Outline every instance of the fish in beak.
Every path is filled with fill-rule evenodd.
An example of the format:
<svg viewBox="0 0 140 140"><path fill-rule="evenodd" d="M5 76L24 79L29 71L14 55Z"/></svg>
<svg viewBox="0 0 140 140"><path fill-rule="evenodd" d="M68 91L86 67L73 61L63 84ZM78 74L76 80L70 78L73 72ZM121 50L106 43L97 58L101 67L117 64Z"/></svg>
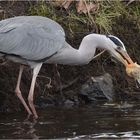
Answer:
<svg viewBox="0 0 140 140"><path fill-rule="evenodd" d="M133 61L128 54L127 51L119 48L120 49L115 49L114 53L113 51L113 56L118 60L124 64L126 68L126 72L128 75L129 76L135 79L139 85L140 88L140 65L138 65L138 64L133 62Z"/></svg>
<svg viewBox="0 0 140 140"><path fill-rule="evenodd" d="M140 65L139 65L136 63L131 63L133 64L128 64L126 67L126 72L129 76L134 78L140 86Z"/></svg>

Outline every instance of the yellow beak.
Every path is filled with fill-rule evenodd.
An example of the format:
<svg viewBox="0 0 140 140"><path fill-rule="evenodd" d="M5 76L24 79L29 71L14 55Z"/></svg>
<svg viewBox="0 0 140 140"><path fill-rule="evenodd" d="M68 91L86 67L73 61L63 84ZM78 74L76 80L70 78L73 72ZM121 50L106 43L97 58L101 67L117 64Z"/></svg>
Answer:
<svg viewBox="0 0 140 140"><path fill-rule="evenodd" d="M121 51L115 50L117 51L116 55L119 61L121 61L125 66L126 68L129 64L133 64L134 63L126 51L122 50Z"/></svg>

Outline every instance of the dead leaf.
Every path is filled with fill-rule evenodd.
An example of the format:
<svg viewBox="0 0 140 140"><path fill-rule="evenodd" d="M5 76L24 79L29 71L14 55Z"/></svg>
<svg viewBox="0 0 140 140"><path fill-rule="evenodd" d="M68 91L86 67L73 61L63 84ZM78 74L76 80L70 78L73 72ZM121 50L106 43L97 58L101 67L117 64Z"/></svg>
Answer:
<svg viewBox="0 0 140 140"><path fill-rule="evenodd" d="M96 4L93 2L88 2L85 0L78 0L80 1L76 1L76 8L78 13L86 13L84 14L91 12L93 12L98 9L96 8L98 7L97 4ZM70 5L71 5L74 0L59 0L55 1L49 1L53 3L51 4L54 4L56 6L65 7L63 8L68 9Z"/></svg>
<svg viewBox="0 0 140 140"><path fill-rule="evenodd" d="M70 5L73 1L74 0L66 0L62 3L62 7L65 7L63 8L68 9Z"/></svg>
<svg viewBox="0 0 140 140"><path fill-rule="evenodd" d="M83 13L82 12L86 14L86 13L90 12L94 12L97 8L97 4L93 3L94 2L87 3L86 1L82 0L81 0L77 3L77 8L76 6L77 9L78 14L79 13Z"/></svg>
<svg viewBox="0 0 140 140"><path fill-rule="evenodd" d="M80 0L77 4L76 9L77 7L77 11L79 14L82 10L83 12L84 7L85 9L85 5L83 1L84 0Z"/></svg>
<svg viewBox="0 0 140 140"><path fill-rule="evenodd" d="M97 5L91 2L86 6L87 10L87 11L84 12L93 12L97 9Z"/></svg>
<svg viewBox="0 0 140 140"><path fill-rule="evenodd" d="M68 9L70 5L73 1L74 0L58 0L54 1L51 1L52 4L56 6L63 7L66 9Z"/></svg>

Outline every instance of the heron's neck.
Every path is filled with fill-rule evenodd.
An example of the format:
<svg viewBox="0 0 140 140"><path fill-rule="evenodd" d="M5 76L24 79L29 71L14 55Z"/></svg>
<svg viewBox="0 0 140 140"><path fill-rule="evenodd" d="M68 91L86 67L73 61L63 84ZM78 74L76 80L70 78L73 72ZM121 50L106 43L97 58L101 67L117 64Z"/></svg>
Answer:
<svg viewBox="0 0 140 140"><path fill-rule="evenodd" d="M96 49L97 48L107 49L109 47L107 46L106 45L106 41L107 39L105 35L95 34L89 34L91 35L86 35L88 36L84 37L81 43L78 51L80 55L80 58L83 59L83 62L88 63L94 58Z"/></svg>
<svg viewBox="0 0 140 140"><path fill-rule="evenodd" d="M102 44L102 42L105 36L101 35L94 34L92 35L93 34L89 35L83 38L83 39L80 45L79 49L76 49L72 47L68 44L67 43L65 44L66 46L59 51L54 57L50 59L49 63L54 62L58 63L59 64L64 64L75 65L79 65L88 64L93 58L95 54L96 48L98 47L103 48L104 44Z"/></svg>

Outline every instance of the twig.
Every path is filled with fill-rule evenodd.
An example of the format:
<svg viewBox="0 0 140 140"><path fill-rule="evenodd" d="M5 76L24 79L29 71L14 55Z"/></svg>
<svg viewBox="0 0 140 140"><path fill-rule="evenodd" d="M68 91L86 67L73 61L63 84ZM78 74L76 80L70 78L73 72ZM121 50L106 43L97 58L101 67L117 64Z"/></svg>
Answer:
<svg viewBox="0 0 140 140"><path fill-rule="evenodd" d="M107 50L103 50L103 51L94 56L93 59L97 58L99 56L105 52Z"/></svg>
<svg viewBox="0 0 140 140"><path fill-rule="evenodd" d="M52 88L51 83L52 82L50 77L42 76L43 75L38 75L38 77L45 78L49 80L49 82L46 86L48 87L46 88Z"/></svg>
<svg viewBox="0 0 140 140"><path fill-rule="evenodd" d="M62 85L61 88L63 90L71 86L76 82L78 82L76 81L80 78L79 77L75 78L75 79L71 81L67 84ZM60 87L56 89L56 92L60 91Z"/></svg>

